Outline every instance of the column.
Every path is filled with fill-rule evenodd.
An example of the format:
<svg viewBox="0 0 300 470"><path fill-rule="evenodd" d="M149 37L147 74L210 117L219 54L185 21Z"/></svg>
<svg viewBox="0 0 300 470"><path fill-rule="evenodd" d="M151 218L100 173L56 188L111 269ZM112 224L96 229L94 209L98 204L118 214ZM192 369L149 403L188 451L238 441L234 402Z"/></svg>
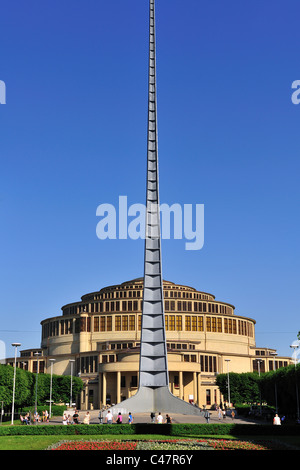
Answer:
<svg viewBox="0 0 300 470"><path fill-rule="evenodd" d="M115 402L120 403L121 399L121 372L119 371L117 371L117 401Z"/></svg>
<svg viewBox="0 0 300 470"><path fill-rule="evenodd" d="M182 399L183 399L183 372L181 371L179 371L179 398Z"/></svg>
<svg viewBox="0 0 300 470"><path fill-rule="evenodd" d="M197 373L195 372L193 372L193 389L194 403L197 403L198 402L197 387Z"/></svg>
<svg viewBox="0 0 300 470"><path fill-rule="evenodd" d="M201 392L200 394L201 386L201 374L199 373L197 373L197 377L198 393L197 398L198 398L197 402L199 407L201 406L200 399Z"/></svg>
<svg viewBox="0 0 300 470"><path fill-rule="evenodd" d="M102 388L103 390L102 383L102 375L103 374L99 373L99 377L98 381L99 385L98 390L98 405L99 409L101 409L103 404L102 403Z"/></svg>
<svg viewBox="0 0 300 470"><path fill-rule="evenodd" d="M106 406L106 402L107 386L107 381L106 372L103 372L102 377L102 385L103 383L102 387L103 399L103 406Z"/></svg>

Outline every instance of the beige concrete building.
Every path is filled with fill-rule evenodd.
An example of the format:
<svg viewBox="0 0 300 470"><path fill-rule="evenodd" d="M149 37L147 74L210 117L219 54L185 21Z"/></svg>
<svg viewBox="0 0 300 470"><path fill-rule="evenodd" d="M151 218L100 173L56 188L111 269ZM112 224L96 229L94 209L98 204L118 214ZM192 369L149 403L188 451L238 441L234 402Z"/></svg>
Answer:
<svg viewBox="0 0 300 470"><path fill-rule="evenodd" d="M41 322L42 328L41 349L22 351L17 361L19 367L35 372L38 366L40 373L50 373L50 359L54 359L53 374L71 374L71 364L70 360L74 360L72 374L81 377L85 385L76 405L81 409L96 409L116 403L130 397L136 393L138 386L139 354L142 308L143 278L104 288L99 291L84 295L80 301L62 306L62 315L45 319ZM172 393L182 399L196 403L201 407L220 403L223 399L215 383L217 373L235 372L266 371L291 364L290 358L276 356L276 350L256 346L255 335L255 320L235 313L235 306L215 299L214 295L198 291L194 288L164 281L165 322L168 354L168 365L170 389ZM42 353L38 359L35 355L36 351ZM13 364L13 359L7 359L7 363Z"/></svg>

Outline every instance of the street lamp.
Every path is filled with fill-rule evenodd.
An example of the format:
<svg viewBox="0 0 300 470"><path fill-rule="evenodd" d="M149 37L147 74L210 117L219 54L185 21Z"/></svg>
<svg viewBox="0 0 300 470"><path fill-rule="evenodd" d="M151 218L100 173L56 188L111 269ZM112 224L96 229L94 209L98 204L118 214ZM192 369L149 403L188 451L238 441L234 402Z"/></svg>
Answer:
<svg viewBox="0 0 300 470"><path fill-rule="evenodd" d="M274 385L275 391L275 401L276 415L278 412L278 407L277 394L277 390L276 375L275 378L275 387ZM275 357L278 355L276 354L278 353L274 352L269 353L273 356L273 367L274 373L276 370L276 366Z"/></svg>
<svg viewBox="0 0 300 470"><path fill-rule="evenodd" d="M71 381L70 386L70 408L72 408L72 382L73 368L73 364L75 361L74 359L70 359L69 361L71 366L71 378L70 383Z"/></svg>
<svg viewBox="0 0 300 470"><path fill-rule="evenodd" d="M260 378L260 364L264 361L260 359L256 359L256 361L258 365L258 372ZM260 414L262 414L262 410L261 397L261 388L259 383L260 402Z"/></svg>
<svg viewBox="0 0 300 470"><path fill-rule="evenodd" d="M42 355L40 354L42 353L37 352L33 354L37 357L37 364L36 381L35 399L35 414L34 412L35 420L35 424L37 424L37 395L38 379L39 367L38 356Z"/></svg>
<svg viewBox="0 0 300 470"><path fill-rule="evenodd" d="M49 415L49 420L52 416L52 385L53 369L53 364L55 361L55 359L49 359L49 360L51 364L51 370L50 387L50 398Z"/></svg>
<svg viewBox="0 0 300 470"><path fill-rule="evenodd" d="M21 347L21 343L12 343L12 346L15 347L15 351L14 368L13 386L13 393L12 406L12 410L11 425L15 424L14 423L14 410L15 394L15 390L16 372L16 367L17 349L20 345Z"/></svg>
<svg viewBox="0 0 300 470"><path fill-rule="evenodd" d="M225 360L227 363L227 368L228 384L228 396L229 408L231 403L230 396L230 388L229 373L229 365L230 359L225 359Z"/></svg>
<svg viewBox="0 0 300 470"><path fill-rule="evenodd" d="M296 393L297 411L297 423L299 419L299 405L298 388L297 379L296 370L297 358L296 360L295 350L299 348L299 345L297 344L293 344L289 346L294 349L294 351L293 355L295 355L295 360L294 358L295 364L295 375Z"/></svg>

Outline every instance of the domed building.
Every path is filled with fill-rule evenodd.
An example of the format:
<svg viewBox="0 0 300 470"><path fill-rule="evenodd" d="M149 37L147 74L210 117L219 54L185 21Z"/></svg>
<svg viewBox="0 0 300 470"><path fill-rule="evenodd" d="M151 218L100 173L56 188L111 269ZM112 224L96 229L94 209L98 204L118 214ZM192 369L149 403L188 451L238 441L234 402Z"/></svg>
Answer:
<svg viewBox="0 0 300 470"><path fill-rule="evenodd" d="M102 408L122 401L137 393L139 376L139 363L143 286L143 277L117 285L105 287L99 291L83 295L80 301L62 306L62 315L49 318L42 321L41 357L37 359L34 355L36 350L21 351L18 366L34 372L39 368L39 372L50 373L51 359L55 359L53 363L53 374L80 375L85 385L77 404L81 410ZM285 357L275 359L276 351L272 349L256 347L255 334L255 320L235 313L235 307L231 304L217 300L214 295L168 281L163 281L164 293L165 322L170 390L174 395L186 401L209 407L224 400L215 382L217 373L234 372L248 372L258 370L262 372L289 365L291 360ZM8 363L13 363L13 359L8 359Z"/></svg>

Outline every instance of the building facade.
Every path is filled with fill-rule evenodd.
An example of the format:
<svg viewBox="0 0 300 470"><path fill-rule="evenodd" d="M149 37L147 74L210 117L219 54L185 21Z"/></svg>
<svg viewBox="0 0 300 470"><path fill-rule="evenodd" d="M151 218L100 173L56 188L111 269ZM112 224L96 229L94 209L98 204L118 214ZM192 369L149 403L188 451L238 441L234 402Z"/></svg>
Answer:
<svg viewBox="0 0 300 470"><path fill-rule="evenodd" d="M21 351L17 366L33 372L50 373L50 359L55 359L53 366L53 374L80 376L85 384L77 405L82 410L103 408L121 401L134 395L138 390L139 354L142 310L143 278L104 288L99 291L84 295L80 301L62 306L62 315L45 319L41 322L42 330L41 349ZM291 364L290 358L277 356L274 349L256 347L254 319L235 314L235 306L216 300L214 295L196 290L195 288L164 281L164 301L170 390L177 397L195 403L201 407L209 407L224 401L215 382L217 373L267 371ZM13 358L5 361L13 365Z"/></svg>

